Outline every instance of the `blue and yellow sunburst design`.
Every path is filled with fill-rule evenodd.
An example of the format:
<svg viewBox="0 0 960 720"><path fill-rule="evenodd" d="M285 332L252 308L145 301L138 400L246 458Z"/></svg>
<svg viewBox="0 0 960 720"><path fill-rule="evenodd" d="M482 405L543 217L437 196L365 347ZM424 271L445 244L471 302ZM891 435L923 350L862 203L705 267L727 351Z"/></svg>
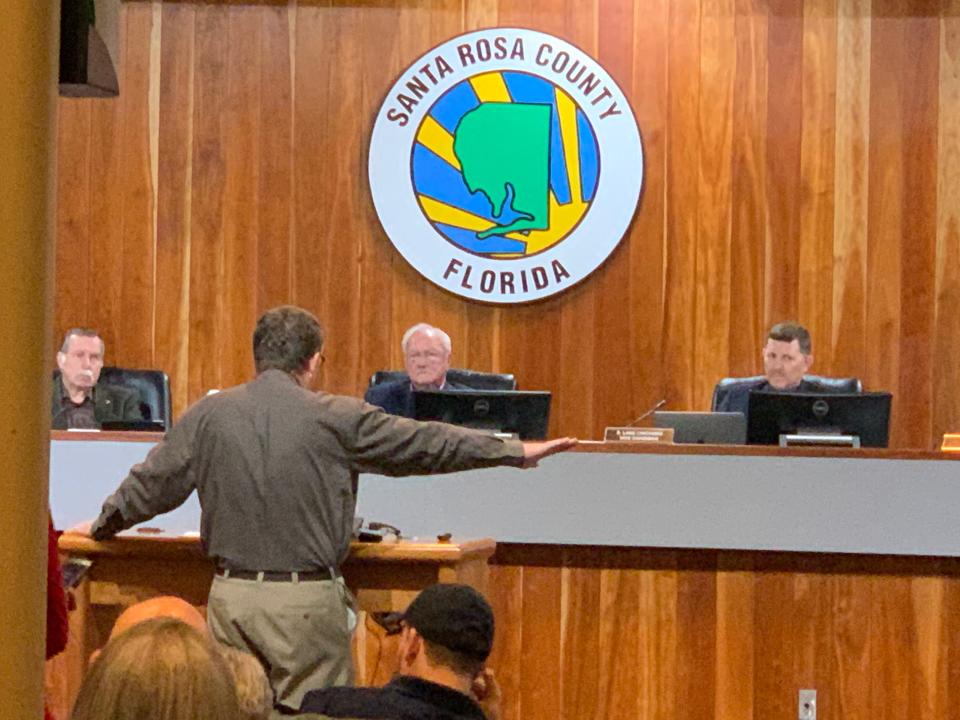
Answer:
<svg viewBox="0 0 960 720"><path fill-rule="evenodd" d="M412 181L421 209L436 230L446 239L463 250L486 257L508 259L534 255L556 245L570 234L588 211L596 191L600 169L597 138L583 111L564 90L544 78L525 73L504 71L476 75L452 87L435 103L418 128L411 159ZM513 141L519 152L516 163L530 162L530 157L543 160L543 199L535 199L544 212L528 212L523 203L536 188L522 196L511 182L511 173L530 171L526 166L498 168L495 176L502 179L500 208L492 198L496 193L468 184L461 158L467 159L463 152L466 116L512 103L508 111L536 105L535 118L543 118L543 153L524 154L526 139L509 135L515 129L505 125L500 134L489 123L499 117L510 117L509 113L486 113L488 146ZM518 225L527 229L507 230Z"/></svg>

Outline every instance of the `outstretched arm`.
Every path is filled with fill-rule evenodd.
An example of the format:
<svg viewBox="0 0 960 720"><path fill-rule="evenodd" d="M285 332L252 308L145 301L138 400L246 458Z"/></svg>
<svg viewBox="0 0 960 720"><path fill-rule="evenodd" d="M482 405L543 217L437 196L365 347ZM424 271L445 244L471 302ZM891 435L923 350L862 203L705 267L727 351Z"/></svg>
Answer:
<svg viewBox="0 0 960 720"><path fill-rule="evenodd" d="M537 442L523 442L524 455L523 468L529 468L536 467L539 461L546 457L572 448L577 445L578 441L576 438L565 437L552 440Z"/></svg>

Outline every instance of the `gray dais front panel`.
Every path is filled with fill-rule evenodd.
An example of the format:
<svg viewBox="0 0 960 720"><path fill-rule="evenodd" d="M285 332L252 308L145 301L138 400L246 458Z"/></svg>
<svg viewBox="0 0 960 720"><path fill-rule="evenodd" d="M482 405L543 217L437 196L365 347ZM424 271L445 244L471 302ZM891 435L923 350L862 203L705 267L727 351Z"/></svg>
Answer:
<svg viewBox="0 0 960 720"><path fill-rule="evenodd" d="M796 551L960 556L960 465L951 461L760 456L568 453L545 460L537 470L504 468L421 478L391 478L362 475L357 512L367 520L382 520L398 526L405 534L429 537L448 531L462 537L490 536L501 542Z"/></svg>

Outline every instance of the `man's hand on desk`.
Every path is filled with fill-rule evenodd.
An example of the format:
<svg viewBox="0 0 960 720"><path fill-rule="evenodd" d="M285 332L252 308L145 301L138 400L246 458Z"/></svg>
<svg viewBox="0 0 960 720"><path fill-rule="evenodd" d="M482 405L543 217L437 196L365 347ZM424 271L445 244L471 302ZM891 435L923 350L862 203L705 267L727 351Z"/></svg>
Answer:
<svg viewBox="0 0 960 720"><path fill-rule="evenodd" d="M523 442L524 454L523 468L535 468L540 460L550 455L565 451L572 448L577 445L578 441L576 438L565 437L541 442Z"/></svg>
<svg viewBox="0 0 960 720"><path fill-rule="evenodd" d="M94 521L93 518L79 523L65 530L64 529L64 534L74 535L78 535L86 537L91 537L91 528Z"/></svg>

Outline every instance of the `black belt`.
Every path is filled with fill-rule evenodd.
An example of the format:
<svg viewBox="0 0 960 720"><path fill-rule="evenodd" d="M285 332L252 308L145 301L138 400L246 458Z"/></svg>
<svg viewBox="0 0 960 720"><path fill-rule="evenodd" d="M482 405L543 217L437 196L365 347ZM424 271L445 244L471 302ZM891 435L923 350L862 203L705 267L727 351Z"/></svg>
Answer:
<svg viewBox="0 0 960 720"><path fill-rule="evenodd" d="M335 580L341 576L336 570L308 571L258 571L238 569L223 567L217 567L215 572L219 577L272 582L294 582Z"/></svg>

